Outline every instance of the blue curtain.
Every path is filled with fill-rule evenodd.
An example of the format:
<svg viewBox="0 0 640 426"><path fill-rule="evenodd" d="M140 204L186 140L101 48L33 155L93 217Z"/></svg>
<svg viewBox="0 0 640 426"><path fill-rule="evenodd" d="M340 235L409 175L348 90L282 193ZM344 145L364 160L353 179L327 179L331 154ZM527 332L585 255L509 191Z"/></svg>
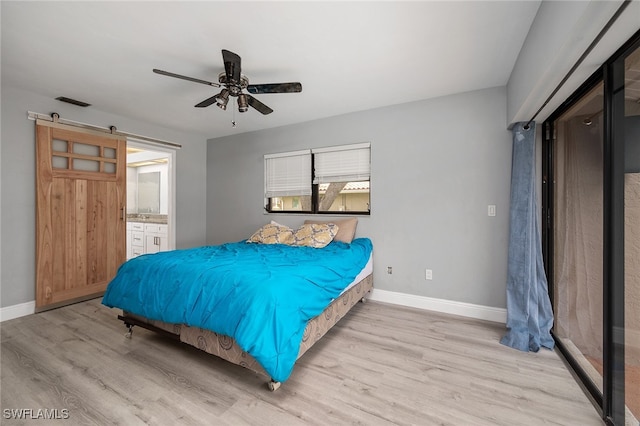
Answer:
<svg viewBox="0 0 640 426"><path fill-rule="evenodd" d="M513 128L513 144L510 211L510 230L508 256L507 297L507 332L500 343L522 351L537 351L542 347L553 349L554 341L550 333L553 323L553 314L548 293L548 285L544 270L536 202L535 179L535 123L516 123Z"/></svg>

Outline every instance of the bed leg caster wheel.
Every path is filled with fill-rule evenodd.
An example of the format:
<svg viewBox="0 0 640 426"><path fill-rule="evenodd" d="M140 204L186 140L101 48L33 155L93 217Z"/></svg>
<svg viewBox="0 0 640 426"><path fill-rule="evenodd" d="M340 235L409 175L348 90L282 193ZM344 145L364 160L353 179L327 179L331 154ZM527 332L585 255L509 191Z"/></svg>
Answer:
<svg viewBox="0 0 640 426"><path fill-rule="evenodd" d="M367 299L364 297L362 297L360 301L360 302L364 304L365 302L366 304Z"/></svg>
<svg viewBox="0 0 640 426"><path fill-rule="evenodd" d="M279 382L271 380L268 383L269 390L273 392L280 388L281 384L281 382Z"/></svg>
<svg viewBox="0 0 640 426"><path fill-rule="evenodd" d="M124 336L126 337L124 338L131 339L132 337L133 329L133 325L127 324L126 323L127 331Z"/></svg>

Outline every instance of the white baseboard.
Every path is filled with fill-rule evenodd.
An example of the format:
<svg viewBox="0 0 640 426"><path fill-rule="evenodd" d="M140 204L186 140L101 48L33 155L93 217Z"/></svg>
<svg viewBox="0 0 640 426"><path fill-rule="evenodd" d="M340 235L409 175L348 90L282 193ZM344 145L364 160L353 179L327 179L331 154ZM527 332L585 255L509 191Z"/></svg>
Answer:
<svg viewBox="0 0 640 426"><path fill-rule="evenodd" d="M502 308L498 308L440 299L376 289L374 288L370 297L371 300L439 312L495 322L506 324L506 309Z"/></svg>
<svg viewBox="0 0 640 426"><path fill-rule="evenodd" d="M32 314L35 312L35 301L32 301L23 303L2 308L0 308L0 322L13 319Z"/></svg>
<svg viewBox="0 0 640 426"><path fill-rule="evenodd" d="M374 288L370 297L371 300L428 310L485 320L502 323L506 323L506 309L498 308L440 299L426 297L377 289ZM35 301L32 301L16 305L0 308L0 322L32 314L35 312Z"/></svg>

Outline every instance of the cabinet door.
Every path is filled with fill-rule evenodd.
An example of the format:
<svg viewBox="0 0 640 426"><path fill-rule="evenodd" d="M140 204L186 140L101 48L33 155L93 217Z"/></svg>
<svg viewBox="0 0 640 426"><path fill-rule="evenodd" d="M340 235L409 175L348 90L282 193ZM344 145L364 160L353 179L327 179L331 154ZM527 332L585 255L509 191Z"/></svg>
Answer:
<svg viewBox="0 0 640 426"><path fill-rule="evenodd" d="M145 224L144 232L145 236L145 253L155 253L159 251L164 251L168 250L168 228L166 224Z"/></svg>
<svg viewBox="0 0 640 426"><path fill-rule="evenodd" d="M153 234L145 233L145 248L144 253L156 253L160 251L166 251L168 248L167 240L166 236L159 234Z"/></svg>
<svg viewBox="0 0 640 426"><path fill-rule="evenodd" d="M166 234L166 233L161 236L157 237L159 238L159 250L162 251L167 251L168 249L168 238Z"/></svg>
<svg viewBox="0 0 640 426"><path fill-rule="evenodd" d="M157 242L157 238L154 234L146 233L145 232L144 248L144 252L147 253L155 253L159 251L159 245L155 243Z"/></svg>

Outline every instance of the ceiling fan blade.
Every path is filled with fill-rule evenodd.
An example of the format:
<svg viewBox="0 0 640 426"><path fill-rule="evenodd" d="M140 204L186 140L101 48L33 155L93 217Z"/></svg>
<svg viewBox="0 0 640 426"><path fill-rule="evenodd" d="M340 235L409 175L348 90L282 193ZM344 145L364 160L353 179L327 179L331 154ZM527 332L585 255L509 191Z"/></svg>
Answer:
<svg viewBox="0 0 640 426"><path fill-rule="evenodd" d="M215 87L220 87L220 84L203 80L174 73L158 69L153 69L153 72L158 74L190 81L207 85Z"/></svg>
<svg viewBox="0 0 640 426"><path fill-rule="evenodd" d="M218 95L219 94L217 94L213 96L204 100L201 102L195 105L195 107L200 108L207 107L211 105L216 102Z"/></svg>
<svg viewBox="0 0 640 426"><path fill-rule="evenodd" d="M247 86L247 91L254 94L271 93L296 93L302 91L302 87L301 83L297 82L291 82L287 83L260 84L253 84Z"/></svg>
<svg viewBox="0 0 640 426"><path fill-rule="evenodd" d="M241 73L241 60L240 56L230 51L223 49L222 52L226 75L228 81L232 80L237 83L241 82L240 81Z"/></svg>
<svg viewBox="0 0 640 426"><path fill-rule="evenodd" d="M264 115L266 115L272 113L273 111L272 109L255 98L250 95L247 94L246 96L249 105Z"/></svg>

